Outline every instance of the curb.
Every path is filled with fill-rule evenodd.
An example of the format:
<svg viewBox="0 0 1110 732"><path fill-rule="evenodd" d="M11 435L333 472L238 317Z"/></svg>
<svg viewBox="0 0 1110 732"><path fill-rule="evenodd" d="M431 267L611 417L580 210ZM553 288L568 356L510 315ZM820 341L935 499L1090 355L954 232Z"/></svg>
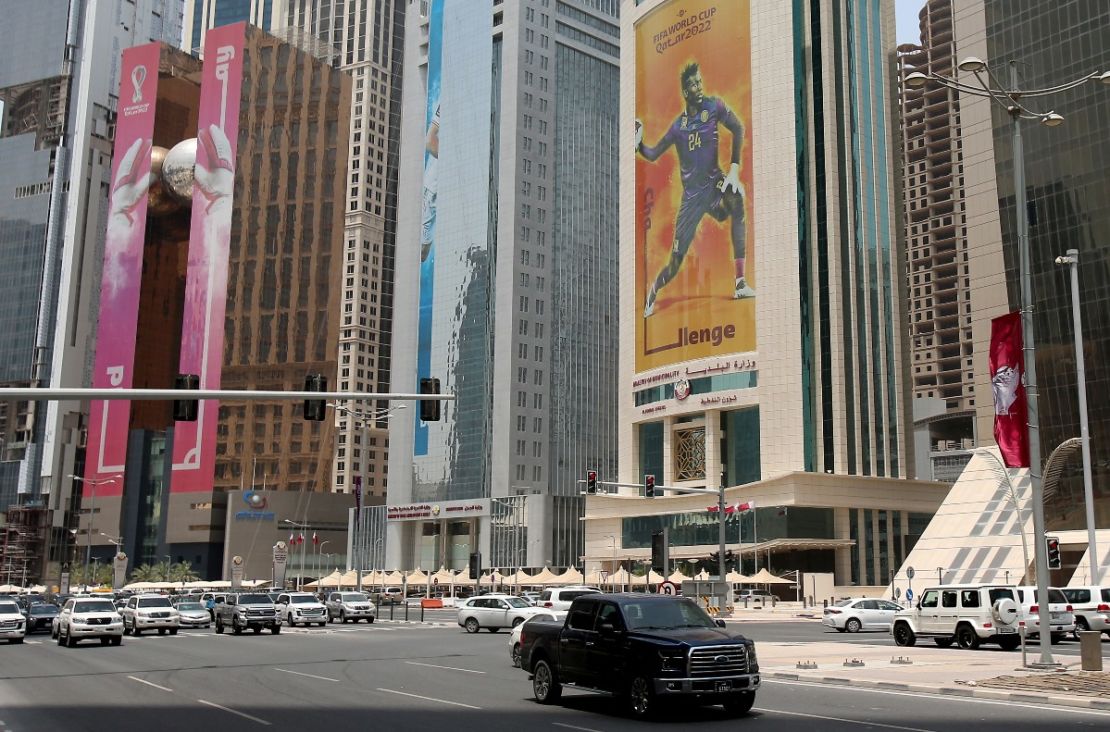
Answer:
<svg viewBox="0 0 1110 732"><path fill-rule="evenodd" d="M377 618L375 623L388 623L404 625L413 625L425 627L433 627L446 628L458 625L457 624L448 622L438 621L428 621L422 622L418 620L390 619L386 618Z"/></svg>
<svg viewBox="0 0 1110 732"><path fill-rule="evenodd" d="M1082 708L1110 712L1110 700L1094 697L1047 695L1040 695L1025 691L1010 691L995 688L964 686L938 686L923 684L890 682L827 676L804 676L800 674L784 672L761 672L763 678L772 680L797 681L829 685L892 691L902 691L947 696L1027 703L1046 705Z"/></svg>

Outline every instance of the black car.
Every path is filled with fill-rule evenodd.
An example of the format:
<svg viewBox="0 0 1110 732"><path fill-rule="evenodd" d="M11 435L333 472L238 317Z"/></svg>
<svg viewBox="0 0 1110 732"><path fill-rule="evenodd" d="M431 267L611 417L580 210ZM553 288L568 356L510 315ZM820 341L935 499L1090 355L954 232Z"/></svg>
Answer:
<svg viewBox="0 0 1110 732"><path fill-rule="evenodd" d="M27 633L42 632L51 632L53 619L60 613L60 608L54 604L46 603L38 603L30 605L28 616Z"/></svg>

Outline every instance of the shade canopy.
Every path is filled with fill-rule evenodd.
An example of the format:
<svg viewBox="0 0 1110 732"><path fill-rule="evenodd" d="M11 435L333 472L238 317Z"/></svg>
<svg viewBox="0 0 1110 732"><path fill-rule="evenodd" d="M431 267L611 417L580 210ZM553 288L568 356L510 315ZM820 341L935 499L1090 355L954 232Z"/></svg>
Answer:
<svg viewBox="0 0 1110 732"><path fill-rule="evenodd" d="M683 582L692 579L692 578L688 576L677 570L668 577L668 580L673 583L680 585Z"/></svg>
<svg viewBox="0 0 1110 732"><path fill-rule="evenodd" d="M749 580L750 583L761 584L795 584L792 580L785 579L771 574L766 568L763 568Z"/></svg>
<svg viewBox="0 0 1110 732"><path fill-rule="evenodd" d="M559 576L552 572L549 567L544 567L541 571L530 579L531 584L545 585L550 584L556 584L560 582Z"/></svg>
<svg viewBox="0 0 1110 732"><path fill-rule="evenodd" d="M558 576L558 582L568 584L581 584L584 580L582 573L572 566Z"/></svg>
<svg viewBox="0 0 1110 732"><path fill-rule="evenodd" d="M407 575L406 580L409 585L413 585L426 584L430 577L418 567Z"/></svg>

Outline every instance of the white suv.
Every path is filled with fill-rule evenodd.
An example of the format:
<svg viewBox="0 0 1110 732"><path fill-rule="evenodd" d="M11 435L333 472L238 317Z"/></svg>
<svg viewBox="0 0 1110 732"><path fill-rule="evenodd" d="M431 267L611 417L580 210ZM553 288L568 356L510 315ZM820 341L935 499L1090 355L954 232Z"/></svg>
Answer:
<svg viewBox="0 0 1110 732"><path fill-rule="evenodd" d="M123 622L123 632L139 636L145 630L156 630L163 635L168 632L172 635L176 635L180 626L180 614L167 597L155 594L131 596L121 611Z"/></svg>
<svg viewBox="0 0 1110 732"><path fill-rule="evenodd" d="M1075 632L1076 626L1072 607L1063 593L1057 588L1049 587L1048 591L1049 599L1049 623L1052 643L1057 643L1067 635ZM1027 635L1040 635L1039 608L1037 600L1037 588L1033 586L1021 586L1017 588L1021 607L1024 617Z"/></svg>
<svg viewBox="0 0 1110 732"><path fill-rule="evenodd" d="M123 622L111 600L96 598L70 598L65 604L57 619L58 628L57 641L60 646L73 647L80 640L88 638L99 638L102 645L121 645L123 633Z"/></svg>
<svg viewBox="0 0 1110 732"><path fill-rule="evenodd" d="M0 601L0 639L6 639L10 645L23 643L26 632L27 621L16 602L5 599Z"/></svg>
<svg viewBox="0 0 1110 732"><path fill-rule="evenodd" d="M280 593L275 603L279 622L283 619L291 628L300 623L305 625L314 624L323 627L327 621L327 611L324 605L311 593L303 592Z"/></svg>
<svg viewBox="0 0 1110 732"><path fill-rule="evenodd" d="M1016 587L1005 585L943 585L924 588L916 604L894 615L891 631L898 646L914 646L918 637L931 637L939 647L949 647L955 642L962 649L977 649L982 642L995 642L1004 650L1015 650L1020 644L1018 622L1021 616Z"/></svg>
<svg viewBox="0 0 1110 732"><path fill-rule="evenodd" d="M543 609L534 607L524 598L503 594L488 594L469 599L458 608L457 615L457 623L469 633L477 633L482 627L493 634L502 628L514 628L537 614L546 614Z"/></svg>
<svg viewBox="0 0 1110 732"><path fill-rule="evenodd" d="M540 608L559 611L569 611L572 601L576 598L586 594L601 593L600 589L584 586L571 586L544 590L541 594L536 604Z"/></svg>
<svg viewBox="0 0 1110 732"><path fill-rule="evenodd" d="M1088 631L1104 632L1110 639L1110 587L1090 586L1060 588L1062 593L1072 605L1075 618L1075 629L1077 638L1080 631Z"/></svg>

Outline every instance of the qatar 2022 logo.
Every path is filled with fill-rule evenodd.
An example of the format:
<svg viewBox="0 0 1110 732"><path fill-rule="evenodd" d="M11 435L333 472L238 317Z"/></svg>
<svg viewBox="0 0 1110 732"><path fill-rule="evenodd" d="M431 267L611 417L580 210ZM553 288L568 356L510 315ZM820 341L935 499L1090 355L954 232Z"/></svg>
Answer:
<svg viewBox="0 0 1110 732"><path fill-rule="evenodd" d="M244 492L242 498L249 510L236 511L235 520L274 520L275 516L274 512L266 510L268 506L268 500L265 494L257 491L250 490Z"/></svg>

